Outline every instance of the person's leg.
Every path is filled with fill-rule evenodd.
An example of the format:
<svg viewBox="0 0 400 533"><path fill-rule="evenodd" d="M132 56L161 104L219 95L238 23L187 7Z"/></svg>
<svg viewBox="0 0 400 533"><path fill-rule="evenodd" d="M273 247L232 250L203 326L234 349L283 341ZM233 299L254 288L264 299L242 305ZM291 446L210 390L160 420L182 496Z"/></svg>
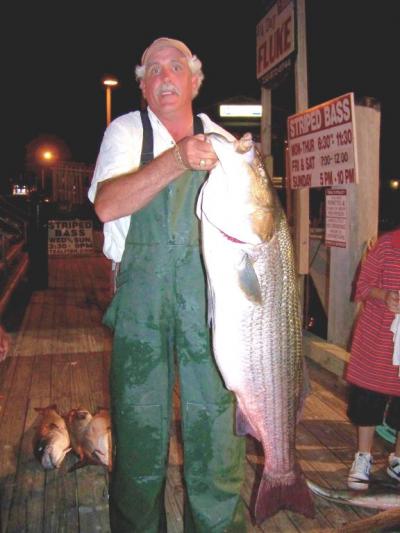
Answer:
<svg viewBox="0 0 400 533"><path fill-rule="evenodd" d="M245 438L235 436L235 404L233 394L225 389L210 349L209 330L207 326L204 300L205 288L203 283L195 280L202 280L203 273L197 258L191 258L189 254L183 259L177 289L177 353L179 369L184 459L184 477L187 495L185 506L185 532L210 533L234 532L241 533L246 531L243 502L240 494L244 478L245 454Z"/></svg>
<svg viewBox="0 0 400 533"><path fill-rule="evenodd" d="M396 431L396 438L394 452L389 455L388 462L387 472L389 476L400 482L400 397L392 397L388 405L386 420L387 425L391 428Z"/></svg>
<svg viewBox="0 0 400 533"><path fill-rule="evenodd" d="M358 426L357 430L358 442L358 451L364 453L372 453L372 449L374 436L376 427L374 426Z"/></svg>
<svg viewBox="0 0 400 533"><path fill-rule="evenodd" d="M160 303L161 288L143 283L139 273L133 286L123 287L124 293L119 295L118 309L110 374L110 389L113 431L116 453L110 488L110 516L111 530L116 533L140 532L155 533L166 530L166 518L164 504L164 492L168 452L173 378L172 351L170 347L170 335L167 324L171 322L165 315L166 306Z"/></svg>
<svg viewBox="0 0 400 533"><path fill-rule="evenodd" d="M376 425L381 424L383 420L388 397L380 393L368 390L352 385L349 391L347 414L350 420L357 428L358 451L355 453L354 460L350 469L347 482L350 488L356 490L364 490L368 488L369 479L372 462L372 450Z"/></svg>

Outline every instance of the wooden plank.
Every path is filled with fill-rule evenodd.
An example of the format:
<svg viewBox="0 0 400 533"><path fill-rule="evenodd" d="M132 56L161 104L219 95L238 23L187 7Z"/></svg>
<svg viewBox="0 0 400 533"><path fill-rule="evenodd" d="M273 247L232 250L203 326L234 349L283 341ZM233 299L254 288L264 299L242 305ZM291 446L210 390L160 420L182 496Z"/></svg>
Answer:
<svg viewBox="0 0 400 533"><path fill-rule="evenodd" d="M398 531L400 526L400 509L390 509L376 514L376 515L360 520L352 524L348 524L339 530L343 533L362 533L366 531L370 533L374 532L389 531ZM391 529L394 525L397 529Z"/></svg>
<svg viewBox="0 0 400 533"><path fill-rule="evenodd" d="M109 407L108 374L105 377L104 360L103 362L104 355L104 352L90 353L86 355L86 362L88 371L92 410L96 411L100 407L110 408Z"/></svg>
<svg viewBox="0 0 400 533"><path fill-rule="evenodd" d="M9 392L12 387L13 380L13 376L16 371L17 364L18 360L17 357L8 357L0 363L0 422L3 415L5 406L8 396Z"/></svg>
<svg viewBox="0 0 400 533"><path fill-rule="evenodd" d="M80 353L76 353L72 354L69 354L70 363L71 385L71 408L76 407L84 407L91 412L94 412L94 407L91 403L91 393L90 380L86 362L88 355Z"/></svg>
<svg viewBox="0 0 400 533"><path fill-rule="evenodd" d="M16 476L20 451L21 437L23 434L27 404L27 394L29 387L22 389L19 388L19 394L15 394L13 390L8 396L4 408L4 412L0 424L0 479L2 480L1 495L1 518L3 531L7 531L9 516L16 484ZM17 379L14 383L17 389L18 370L21 370L20 375L26 382L26 370L28 365L23 364L19 364L15 375ZM26 362L32 363L31 358L24 358Z"/></svg>
<svg viewBox="0 0 400 533"><path fill-rule="evenodd" d="M183 512L184 492L184 488L182 484L182 477L181 468L170 464L167 473L167 480L164 500L165 504L167 519L168 530L172 533L184 533L183 522Z"/></svg>
<svg viewBox="0 0 400 533"><path fill-rule="evenodd" d="M57 353L52 355L51 382L51 402L56 404L60 413L64 414L70 410L72 406L71 403L71 375L70 366L71 364L69 354L63 354Z"/></svg>
<svg viewBox="0 0 400 533"><path fill-rule="evenodd" d="M45 471L34 457L32 444L38 418L37 413L30 402L28 406L24 432L23 431L18 467L16 474L13 496L9 517L8 530L13 531L41 531L43 527L44 511L43 492L45 481ZM35 403L45 406L48 405L49 397L42 397L36 396Z"/></svg>
<svg viewBox="0 0 400 533"><path fill-rule="evenodd" d="M46 477L45 488L43 497L44 503L44 522L43 531L47 532L60 531L79 531L79 524L76 497L74 491L74 486L69 479L70 475L67 470L68 466L68 462L64 461L59 469L46 471Z"/></svg>
<svg viewBox="0 0 400 533"><path fill-rule="evenodd" d="M79 503L79 517L80 533L92 533L96 531L100 531L106 533L110 531L108 511L108 481L106 471L102 466L87 466L77 471L76 470L78 499Z"/></svg>

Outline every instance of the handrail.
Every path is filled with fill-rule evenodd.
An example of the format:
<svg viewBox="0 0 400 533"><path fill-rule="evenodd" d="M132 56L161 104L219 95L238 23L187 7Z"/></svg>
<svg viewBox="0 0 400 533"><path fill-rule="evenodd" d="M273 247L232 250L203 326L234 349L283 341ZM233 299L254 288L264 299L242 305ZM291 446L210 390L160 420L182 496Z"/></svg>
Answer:
<svg viewBox="0 0 400 533"><path fill-rule="evenodd" d="M28 256L25 252L24 255L18 267L8 281L2 295L0 297L0 317L3 313L10 299L13 292L21 280L27 272L29 260L28 261Z"/></svg>

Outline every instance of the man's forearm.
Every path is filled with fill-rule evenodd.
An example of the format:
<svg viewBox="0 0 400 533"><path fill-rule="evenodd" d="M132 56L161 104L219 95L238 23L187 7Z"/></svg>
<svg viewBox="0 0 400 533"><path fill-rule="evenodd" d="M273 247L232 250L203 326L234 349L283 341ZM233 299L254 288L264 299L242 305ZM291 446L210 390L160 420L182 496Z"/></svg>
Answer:
<svg viewBox="0 0 400 533"><path fill-rule="evenodd" d="M173 148L165 152L143 167L134 172L109 179L99 183L97 187L97 192L95 200L95 211L101 221L106 222L129 215L139 210L146 205L166 186L180 175L181 175L184 169L174 155Z"/></svg>

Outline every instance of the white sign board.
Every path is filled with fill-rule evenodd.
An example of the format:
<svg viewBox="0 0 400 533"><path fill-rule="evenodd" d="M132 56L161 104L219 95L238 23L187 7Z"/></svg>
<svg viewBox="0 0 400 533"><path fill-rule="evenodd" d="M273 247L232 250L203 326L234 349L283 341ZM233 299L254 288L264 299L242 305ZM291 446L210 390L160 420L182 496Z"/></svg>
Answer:
<svg viewBox="0 0 400 533"><path fill-rule="evenodd" d="M48 220L48 251L49 255L79 255L93 252L93 224L91 220Z"/></svg>
<svg viewBox="0 0 400 533"><path fill-rule="evenodd" d="M295 13L293 0L278 0L257 25L256 29L257 79L265 78L268 73L287 58L295 49Z"/></svg>
<svg viewBox="0 0 400 533"><path fill-rule="evenodd" d="M288 170L291 188L321 187L351 184L358 182L357 158L355 130L354 93L349 93L319 105L301 113L288 117Z"/></svg>
<svg viewBox="0 0 400 533"><path fill-rule="evenodd" d="M325 244L329 247L337 247L346 248L348 240L348 222L347 189L326 189L326 215L325 238Z"/></svg>

